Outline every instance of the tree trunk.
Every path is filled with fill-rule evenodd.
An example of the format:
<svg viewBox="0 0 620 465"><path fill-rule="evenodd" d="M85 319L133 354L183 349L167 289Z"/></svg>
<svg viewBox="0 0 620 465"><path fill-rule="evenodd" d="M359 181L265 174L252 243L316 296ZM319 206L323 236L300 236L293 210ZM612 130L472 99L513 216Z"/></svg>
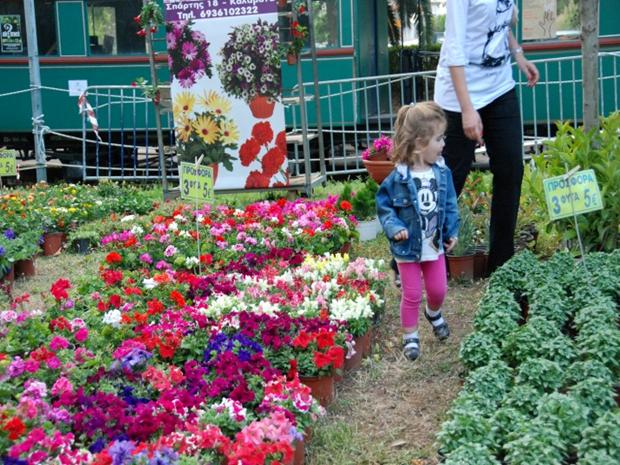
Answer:
<svg viewBox="0 0 620 465"><path fill-rule="evenodd" d="M581 0L582 71L583 81L583 120L586 131L599 126L599 114L598 105L599 99L598 74L598 59L599 45L598 41L599 29L599 0Z"/></svg>

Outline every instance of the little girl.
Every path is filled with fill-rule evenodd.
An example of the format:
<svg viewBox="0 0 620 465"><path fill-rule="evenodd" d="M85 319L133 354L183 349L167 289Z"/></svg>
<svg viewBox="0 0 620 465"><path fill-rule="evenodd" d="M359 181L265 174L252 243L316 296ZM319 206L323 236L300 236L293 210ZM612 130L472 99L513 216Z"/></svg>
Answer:
<svg viewBox="0 0 620 465"><path fill-rule="evenodd" d="M401 278L402 292L400 311L403 334L404 355L410 360L416 360L420 353L418 326L419 307L422 299L422 276L425 284L427 299L425 315L432 325L435 336L440 340L446 339L450 333L449 328L442 315L441 309L447 290L446 272L444 255L456 245L459 225L457 200L450 170L445 164L441 155L444 144L444 132L446 128L446 118L441 108L433 102L421 102L402 107L397 113L392 158L396 167L382 183L376 195L378 215L384 230L390 242L390 249L397 263Z"/></svg>

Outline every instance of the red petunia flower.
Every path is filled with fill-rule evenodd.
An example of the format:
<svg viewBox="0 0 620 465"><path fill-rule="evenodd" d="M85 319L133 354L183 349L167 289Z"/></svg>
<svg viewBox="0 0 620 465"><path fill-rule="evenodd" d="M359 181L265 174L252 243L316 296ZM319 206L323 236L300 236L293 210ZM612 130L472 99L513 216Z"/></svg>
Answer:
<svg viewBox="0 0 620 465"><path fill-rule="evenodd" d="M295 347L299 347L305 349L308 345L308 344L312 342L313 338L309 334L304 331L301 331L297 337L292 341L292 345Z"/></svg>
<svg viewBox="0 0 620 465"><path fill-rule="evenodd" d="M325 348L334 346L335 341L334 340L334 333L323 330L322 329L316 337L317 345L318 349L321 350Z"/></svg>
<svg viewBox="0 0 620 465"><path fill-rule="evenodd" d="M269 121L259 122L254 125L252 129L252 135L260 145L266 145L271 142L274 136L273 131L271 125Z"/></svg>
<svg viewBox="0 0 620 465"><path fill-rule="evenodd" d="M8 432L8 436L9 440L14 441L16 440L24 434L26 430L26 426L19 417L13 417L4 425L2 429Z"/></svg>
<svg viewBox="0 0 620 465"><path fill-rule="evenodd" d="M321 369L330 366L333 362L331 358L327 355L322 353L323 352L314 352L314 361L317 368Z"/></svg>
<svg viewBox="0 0 620 465"><path fill-rule="evenodd" d="M340 208L344 211L348 212L352 210L352 206L350 202L346 200L344 200L340 202Z"/></svg>
<svg viewBox="0 0 620 465"><path fill-rule="evenodd" d="M175 302L178 307L184 307L186 304L185 299L184 299L182 294L176 290L173 290L170 294L170 298Z"/></svg>
<svg viewBox="0 0 620 465"><path fill-rule="evenodd" d="M242 145L239 151L239 155L242 166L248 166L255 160L258 155L260 151L260 145L256 139L250 138L244 143Z"/></svg>
<svg viewBox="0 0 620 465"><path fill-rule="evenodd" d="M106 257L105 259L108 264L122 263L122 257L119 253L115 252L110 252Z"/></svg>

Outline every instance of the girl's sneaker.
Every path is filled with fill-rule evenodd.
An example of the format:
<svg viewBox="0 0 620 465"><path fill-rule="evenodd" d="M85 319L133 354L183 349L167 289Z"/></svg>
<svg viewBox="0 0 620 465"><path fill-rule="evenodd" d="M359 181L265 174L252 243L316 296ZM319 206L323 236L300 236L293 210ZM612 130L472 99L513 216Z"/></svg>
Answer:
<svg viewBox="0 0 620 465"><path fill-rule="evenodd" d="M426 319L430 322L433 328L434 335L441 341L447 339L450 335L450 330L448 325L443 318L441 311L436 312L432 312L437 314L433 316L429 315L429 310L427 306L424 313Z"/></svg>
<svg viewBox="0 0 620 465"><path fill-rule="evenodd" d="M403 352L405 356L411 361L415 361L420 355L420 351L419 338L415 337L410 337L403 340Z"/></svg>

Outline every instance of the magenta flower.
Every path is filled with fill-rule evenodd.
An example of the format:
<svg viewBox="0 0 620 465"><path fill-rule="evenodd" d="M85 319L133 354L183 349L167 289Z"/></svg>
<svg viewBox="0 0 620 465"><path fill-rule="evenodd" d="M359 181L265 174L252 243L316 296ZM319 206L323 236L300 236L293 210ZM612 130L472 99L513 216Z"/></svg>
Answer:
<svg viewBox="0 0 620 465"><path fill-rule="evenodd" d="M88 329L86 328L80 328L75 334L75 339L79 342L83 343L84 342L88 339L89 333Z"/></svg>
<svg viewBox="0 0 620 465"><path fill-rule="evenodd" d="M55 352L69 347L69 342L64 338L60 336L54 336L51 341L50 344L50 349Z"/></svg>

